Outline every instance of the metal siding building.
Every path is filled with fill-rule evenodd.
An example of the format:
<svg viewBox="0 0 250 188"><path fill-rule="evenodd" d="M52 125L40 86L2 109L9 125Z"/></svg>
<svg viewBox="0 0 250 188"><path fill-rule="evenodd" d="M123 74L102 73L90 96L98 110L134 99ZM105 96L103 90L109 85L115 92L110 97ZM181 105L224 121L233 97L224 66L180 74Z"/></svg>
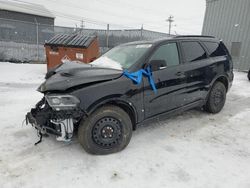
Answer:
<svg viewBox="0 0 250 188"><path fill-rule="evenodd" d="M54 20L55 18L53 14L41 5L12 2L7 1L5 2L0 1L0 40L5 41L16 41L17 39L21 39L20 42L26 42L30 41L30 38L36 38L37 34L39 36L38 41L34 41L35 45L37 42L43 44L45 40L52 37L54 32Z"/></svg>
<svg viewBox="0 0 250 188"><path fill-rule="evenodd" d="M17 20L27 22L37 24L35 23L41 24L54 25L54 21L55 17L51 12L47 10L44 6L36 4L30 4L14 2L6 1L5 2L1 1L0 2L0 18L5 19Z"/></svg>
<svg viewBox="0 0 250 188"><path fill-rule="evenodd" d="M206 11L203 25L203 29L202 34L205 35L212 35L222 39L225 44L231 53L233 57L234 63L234 68L241 70L246 70L250 68L250 0L206 0Z"/></svg>

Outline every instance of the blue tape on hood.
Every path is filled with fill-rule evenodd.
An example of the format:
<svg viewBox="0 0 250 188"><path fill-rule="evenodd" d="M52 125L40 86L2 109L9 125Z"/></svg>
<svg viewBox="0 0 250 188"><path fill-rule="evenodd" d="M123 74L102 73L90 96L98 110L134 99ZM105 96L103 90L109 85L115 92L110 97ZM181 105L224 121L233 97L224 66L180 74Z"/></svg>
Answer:
<svg viewBox="0 0 250 188"><path fill-rule="evenodd" d="M126 69L123 73L123 75L132 80L135 84L139 85L140 84L142 80L142 76L144 75L144 76L148 77L148 80L152 89L156 94L157 92L157 91L153 78L151 69L148 65L147 69L141 69L138 71L131 73L129 73Z"/></svg>

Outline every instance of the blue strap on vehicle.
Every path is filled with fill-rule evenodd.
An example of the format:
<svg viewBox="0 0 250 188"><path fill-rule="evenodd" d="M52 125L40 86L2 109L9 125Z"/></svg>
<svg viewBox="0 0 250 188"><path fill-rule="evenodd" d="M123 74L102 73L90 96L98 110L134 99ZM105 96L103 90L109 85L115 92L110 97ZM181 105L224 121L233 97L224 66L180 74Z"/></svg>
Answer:
<svg viewBox="0 0 250 188"><path fill-rule="evenodd" d="M126 69L123 73L123 75L130 79L137 85L141 84L142 79L143 74L144 76L148 77L148 80L152 89L155 92L153 93L157 93L157 90L153 79L152 72L150 66L149 66L145 69L141 69L138 71L131 73L129 73Z"/></svg>

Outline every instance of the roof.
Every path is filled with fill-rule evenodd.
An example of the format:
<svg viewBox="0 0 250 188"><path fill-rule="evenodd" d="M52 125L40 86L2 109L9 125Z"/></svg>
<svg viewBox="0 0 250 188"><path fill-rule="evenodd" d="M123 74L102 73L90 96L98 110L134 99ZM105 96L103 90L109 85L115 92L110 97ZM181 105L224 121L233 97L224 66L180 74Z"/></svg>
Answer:
<svg viewBox="0 0 250 188"><path fill-rule="evenodd" d="M96 36L88 36L80 34L69 35L67 34L59 34L57 35L56 35L47 42L46 41L45 45L52 46L61 46L76 47L85 48L89 47L89 46L96 38Z"/></svg>
<svg viewBox="0 0 250 188"><path fill-rule="evenodd" d="M42 5L38 4L30 3L18 2L2 1L0 0L0 10L4 10L16 12L27 14L40 16L50 18L55 18L55 16L47 9Z"/></svg>
<svg viewBox="0 0 250 188"><path fill-rule="evenodd" d="M156 45L163 42L168 41L185 40L194 40L211 41L217 41L221 40L217 38L212 36L198 35L179 35L177 36L173 35L171 36L165 37L151 40L139 41L135 41L122 44L120 45L123 46L129 45L146 44L152 44Z"/></svg>
<svg viewBox="0 0 250 188"><path fill-rule="evenodd" d="M175 38L216 38L214 36L202 35L179 35L175 36Z"/></svg>
<svg viewBox="0 0 250 188"><path fill-rule="evenodd" d="M187 40L192 40L196 39L194 40L210 41L216 41L216 42L220 41L220 39L213 36L199 35L181 35L174 37L174 39Z"/></svg>

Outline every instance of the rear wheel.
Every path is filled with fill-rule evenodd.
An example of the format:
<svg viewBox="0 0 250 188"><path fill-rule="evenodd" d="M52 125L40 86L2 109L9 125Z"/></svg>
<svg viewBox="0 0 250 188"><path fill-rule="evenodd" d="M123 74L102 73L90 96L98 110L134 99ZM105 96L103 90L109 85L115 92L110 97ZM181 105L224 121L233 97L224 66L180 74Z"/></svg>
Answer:
<svg viewBox="0 0 250 188"><path fill-rule="evenodd" d="M120 151L125 148L128 144L131 138L132 134L132 124L130 118L126 112L120 108L116 106L109 105L100 108L97 110L86 119L82 121L78 130L78 137L79 141L83 147L88 153L101 155L106 154L114 153Z"/></svg>
<svg viewBox="0 0 250 188"><path fill-rule="evenodd" d="M221 82L215 82L209 94L207 102L205 106L205 110L211 113L217 113L221 111L224 106L226 99L226 89L225 85Z"/></svg>

